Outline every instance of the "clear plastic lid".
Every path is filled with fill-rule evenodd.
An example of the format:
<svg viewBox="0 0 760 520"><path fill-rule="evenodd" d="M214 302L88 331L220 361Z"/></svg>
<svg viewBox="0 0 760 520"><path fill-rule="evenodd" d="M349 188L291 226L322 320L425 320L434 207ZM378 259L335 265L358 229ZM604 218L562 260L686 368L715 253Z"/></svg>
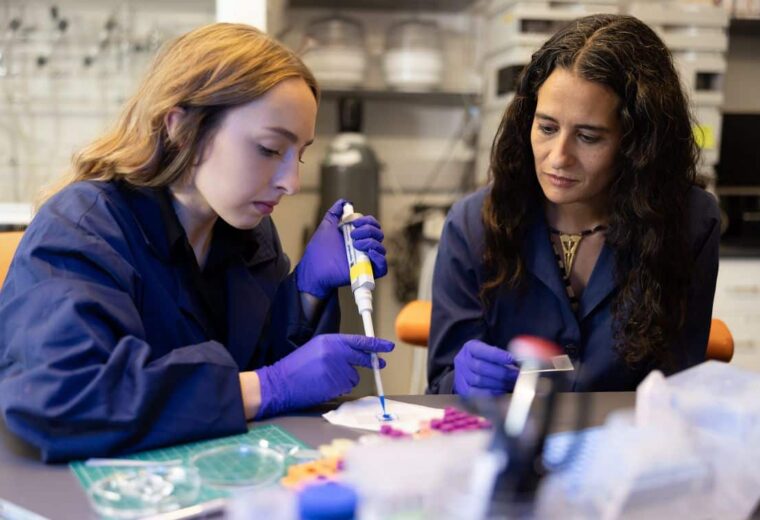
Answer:
<svg viewBox="0 0 760 520"><path fill-rule="evenodd" d="M198 472L202 481L206 485L221 487L255 487L268 485L274 483L283 475L285 455L281 452L268 447L245 444L223 446L206 450L192 457L189 462Z"/></svg>
<svg viewBox="0 0 760 520"><path fill-rule="evenodd" d="M337 47L364 48L364 29L360 22L354 19L338 15L317 19L311 22L308 27L305 34L312 46L321 47Z"/></svg>
<svg viewBox="0 0 760 520"><path fill-rule="evenodd" d="M103 517L119 519L132 519L169 512L191 505L197 499L200 489L200 478L195 468L190 468L179 465L158 465L154 467L123 469L95 482L88 490L89 499L97 513Z"/></svg>
<svg viewBox="0 0 760 520"><path fill-rule="evenodd" d="M391 25L388 31L386 41L386 49L391 50L406 49L410 50L417 49L429 49L441 52L441 38L438 25L434 21L416 20L404 20Z"/></svg>

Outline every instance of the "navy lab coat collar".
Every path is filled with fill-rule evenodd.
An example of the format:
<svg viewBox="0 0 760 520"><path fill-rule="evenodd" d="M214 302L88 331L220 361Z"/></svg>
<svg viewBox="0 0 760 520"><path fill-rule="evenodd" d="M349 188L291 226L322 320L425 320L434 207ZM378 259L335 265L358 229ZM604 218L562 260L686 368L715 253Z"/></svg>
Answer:
<svg viewBox="0 0 760 520"><path fill-rule="evenodd" d="M526 268L530 272L544 284L555 296L558 300L566 303L567 309L572 315L569 301L549 237L549 232L545 217L542 210L538 208L528 215L532 221L526 233L522 249ZM605 242L588 283L581 296L577 316L579 323L598 306L616 289L614 252L609 245Z"/></svg>
<svg viewBox="0 0 760 520"><path fill-rule="evenodd" d="M204 272L214 271L225 268L236 256L240 256L246 263L253 258L258 248L258 244L250 232L234 228L219 217L214 226L212 242ZM173 260L181 259L186 255L190 246L187 240L185 231L174 209L171 192L167 189L159 189L154 193L161 210L163 222L169 244L169 254Z"/></svg>
<svg viewBox="0 0 760 520"><path fill-rule="evenodd" d="M227 349L241 368L247 366L251 357L250 338L259 337L269 309L270 297L261 285L262 281L252 272L256 267L279 257L272 240L264 238L268 230L271 234L271 222L267 219L252 230L240 232L250 236L258 245L254 254L249 258L242 258L240 262L232 260L228 267L227 280L227 320L228 326ZM139 225L140 230L147 245L161 260L169 264L171 251L165 227L162 223L161 208L157 198L157 189L127 187L123 184L120 189ZM198 323L202 328L206 328L204 314L197 306L187 288L175 277L176 300L183 313ZM174 277L179 276L179 272L175 270ZM251 305L256 301L262 302L258 305Z"/></svg>

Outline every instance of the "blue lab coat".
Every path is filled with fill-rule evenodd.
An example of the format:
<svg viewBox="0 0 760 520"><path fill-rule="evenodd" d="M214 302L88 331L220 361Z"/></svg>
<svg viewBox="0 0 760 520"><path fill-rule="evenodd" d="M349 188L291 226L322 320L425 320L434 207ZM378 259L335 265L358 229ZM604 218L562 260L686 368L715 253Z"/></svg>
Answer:
<svg viewBox="0 0 760 520"><path fill-rule="evenodd" d="M577 316L573 313L550 240L546 221L542 210L536 208L522 248L527 273L524 292L517 290L501 291L490 308L485 311L477 295L485 279L482 257L484 249L484 230L481 211L488 188L484 188L455 204L447 217L436 260L433 288L433 305L428 364L428 393L451 393L454 379L453 360L463 344L469 339L480 339L486 343L504 348L513 337L524 334L539 336L557 342L574 362L576 370L572 372L566 389L578 391L633 391L654 366L643 366L633 369L625 365L613 348L611 302L618 288L615 278L614 252L607 244L603 247L587 286L581 295ZM695 265L689 296L686 323L677 347L684 347L684 354L676 357L675 367L680 370L702 362L706 352L718 266L720 219L715 197L694 186L689 193L689 242Z"/></svg>
<svg viewBox="0 0 760 520"><path fill-rule="evenodd" d="M339 317L336 297L332 297L313 324L305 322L288 257L283 253L275 226L268 217L250 232L258 247L251 257L234 256L227 268L227 345L209 339L208 319L169 256L169 247L155 189L132 189L116 182L81 182L69 186L44 205L23 236L0 297L0 403L8 428L41 449L43 460L52 461L111 455L246 431L238 372L270 364L291 352L315 334L337 331Z"/></svg>

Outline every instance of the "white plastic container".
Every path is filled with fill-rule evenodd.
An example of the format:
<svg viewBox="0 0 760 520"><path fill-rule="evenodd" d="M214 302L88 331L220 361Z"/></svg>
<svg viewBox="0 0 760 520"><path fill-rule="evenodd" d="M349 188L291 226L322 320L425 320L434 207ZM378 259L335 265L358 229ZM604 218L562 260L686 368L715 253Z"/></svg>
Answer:
<svg viewBox="0 0 760 520"><path fill-rule="evenodd" d="M361 86L364 81L367 67L367 57L364 32L363 26L356 20L341 16L333 16L315 20L310 24L305 34L305 50L302 56L303 61L311 70L317 79L323 86L335 88L353 88Z"/></svg>
<svg viewBox="0 0 760 520"><path fill-rule="evenodd" d="M338 88L351 88L361 86L364 78L366 66L366 56L362 50L343 47L325 47L312 49L303 55L303 60L323 86Z"/></svg>
<svg viewBox="0 0 760 520"><path fill-rule="evenodd" d="M388 32L386 43L386 50L383 60L383 68L386 84L391 88L399 90L430 90L440 86L443 73L443 59L438 26L432 21L408 20L397 23L391 26Z"/></svg>

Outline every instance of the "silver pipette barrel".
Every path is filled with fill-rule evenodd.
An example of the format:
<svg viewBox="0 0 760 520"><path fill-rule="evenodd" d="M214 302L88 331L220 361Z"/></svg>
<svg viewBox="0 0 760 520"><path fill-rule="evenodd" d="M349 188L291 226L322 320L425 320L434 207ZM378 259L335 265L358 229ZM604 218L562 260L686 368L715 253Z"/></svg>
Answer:
<svg viewBox="0 0 760 520"><path fill-rule="evenodd" d="M384 415L385 413L385 402L384 391L380 374L380 368L378 355L375 353L371 353L371 363L373 371L375 383L378 395L380 397L383 410ZM365 332L365 335L369 337L375 337L375 336L371 312L366 310L361 314Z"/></svg>

